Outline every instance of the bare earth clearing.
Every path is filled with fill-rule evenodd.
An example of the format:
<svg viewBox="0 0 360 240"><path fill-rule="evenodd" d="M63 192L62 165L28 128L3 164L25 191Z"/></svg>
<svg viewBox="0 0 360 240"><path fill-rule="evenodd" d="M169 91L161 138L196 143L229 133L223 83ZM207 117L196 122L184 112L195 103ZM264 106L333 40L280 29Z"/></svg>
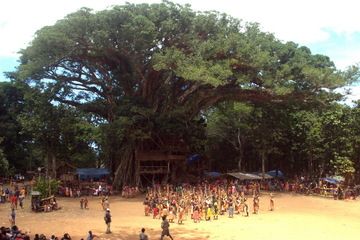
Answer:
<svg viewBox="0 0 360 240"><path fill-rule="evenodd" d="M260 212L257 216L252 214L247 218L240 215L235 215L234 219L229 219L225 216L220 216L218 221L194 223L188 219L183 225L171 224L170 230L175 240L186 239L192 240L217 239L227 240L236 239L262 239L271 240L288 239L294 240L299 239L303 240L314 239L324 240L337 239L360 239L360 200L337 201L318 197L284 194L275 194L275 212L268 211L269 203L269 196L265 192L260 199ZM142 197L134 199L124 199L114 195L110 199L110 205L112 216L112 234L104 234L106 227L103 219L104 213L100 205L100 199L96 197L89 198L90 211L80 209L79 199L58 198L58 202L62 209L58 211L46 213L34 213L30 211L28 197L25 202L25 208L16 212L16 223L22 231L29 231L32 238L35 233L44 233L48 238L53 234L60 237L67 231L74 240L82 238L86 239L86 235L89 229L101 239L116 239L137 240L141 227L145 227L150 239L159 239L161 221L144 216L142 201ZM10 204L0 204L0 226L9 226L8 218L10 211ZM249 198L249 203L253 202Z"/></svg>

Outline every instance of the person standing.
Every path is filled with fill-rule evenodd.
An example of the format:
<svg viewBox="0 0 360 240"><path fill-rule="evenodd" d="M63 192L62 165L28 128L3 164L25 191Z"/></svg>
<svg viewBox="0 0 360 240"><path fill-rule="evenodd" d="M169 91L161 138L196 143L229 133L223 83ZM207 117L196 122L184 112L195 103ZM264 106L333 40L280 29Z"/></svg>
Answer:
<svg viewBox="0 0 360 240"><path fill-rule="evenodd" d="M141 232L139 235L139 239L142 240L148 240L148 237L145 233L145 228L143 228L142 227Z"/></svg>
<svg viewBox="0 0 360 240"><path fill-rule="evenodd" d="M83 208L84 204L84 199L82 197L80 200L80 208L83 209L84 207Z"/></svg>
<svg viewBox="0 0 360 240"><path fill-rule="evenodd" d="M108 208L107 207L104 219L107 226L106 234L107 232L107 234L111 233L110 226L111 222L111 218L110 209Z"/></svg>
<svg viewBox="0 0 360 240"><path fill-rule="evenodd" d="M254 214L258 214L259 208L259 195L255 194L257 195L254 195L253 200L253 212Z"/></svg>
<svg viewBox="0 0 360 240"><path fill-rule="evenodd" d="M17 210L17 198L15 194L11 194L10 197L11 207L12 209L16 208Z"/></svg>
<svg viewBox="0 0 360 240"><path fill-rule="evenodd" d="M274 194L270 193L270 211L274 211L274 202L273 195Z"/></svg>
<svg viewBox="0 0 360 240"><path fill-rule="evenodd" d="M105 204L105 197L104 195L101 199L101 205L104 211L106 210L105 206L104 202Z"/></svg>
<svg viewBox="0 0 360 240"><path fill-rule="evenodd" d="M84 199L84 209L88 209L88 200L86 196Z"/></svg>
<svg viewBox="0 0 360 240"><path fill-rule="evenodd" d="M171 240L173 240L173 238L170 233L169 231L169 227L170 225L166 218L166 216L163 216L162 219L163 220L161 224L162 231L160 240L163 240L163 237L166 236L170 237Z"/></svg>
<svg viewBox="0 0 360 240"><path fill-rule="evenodd" d="M22 209L23 209L23 202L25 198L26 194L26 191L24 187L20 190L19 200L19 204Z"/></svg>
<svg viewBox="0 0 360 240"><path fill-rule="evenodd" d="M243 206L244 206L243 210L244 214L245 214L247 215L243 215L247 217L249 216L249 208L246 202L247 200L247 198L243 197Z"/></svg>
<svg viewBox="0 0 360 240"><path fill-rule="evenodd" d="M16 215L14 207L13 209L12 207L9 219L11 227L12 226L16 225L15 224Z"/></svg>
<svg viewBox="0 0 360 240"><path fill-rule="evenodd" d="M104 208L107 209L110 207L109 199L108 196L106 196L104 202Z"/></svg>
<svg viewBox="0 0 360 240"><path fill-rule="evenodd" d="M233 218L234 214L234 205L232 199L230 199L228 203L228 208L229 218Z"/></svg>

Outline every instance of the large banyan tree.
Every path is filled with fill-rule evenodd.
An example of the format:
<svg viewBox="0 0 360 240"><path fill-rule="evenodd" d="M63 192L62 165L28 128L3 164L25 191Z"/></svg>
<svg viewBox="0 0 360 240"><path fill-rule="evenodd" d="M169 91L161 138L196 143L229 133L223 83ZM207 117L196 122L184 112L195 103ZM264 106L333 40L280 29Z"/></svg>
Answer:
<svg viewBox="0 0 360 240"><path fill-rule="evenodd" d="M97 12L84 8L67 16L53 25L44 27L38 31L29 46L21 51L20 64L16 73L17 79L41 84L53 89L55 100L75 107L82 111L91 113L102 119L108 126L108 138L107 145L110 168L115 176L114 181L118 184L138 182L137 176L132 172L135 164L133 151L142 139L147 139L159 145L165 137L185 135L188 127L202 110L221 101L232 100L253 102L266 101L275 103L289 99L307 100L325 94L330 90L342 85L349 79L345 73L338 70L327 56L313 55L308 48L299 46L292 42L283 43L272 34L260 31L257 24L247 23L218 12L195 12L188 5L182 6L166 1L159 4L128 4Z"/></svg>

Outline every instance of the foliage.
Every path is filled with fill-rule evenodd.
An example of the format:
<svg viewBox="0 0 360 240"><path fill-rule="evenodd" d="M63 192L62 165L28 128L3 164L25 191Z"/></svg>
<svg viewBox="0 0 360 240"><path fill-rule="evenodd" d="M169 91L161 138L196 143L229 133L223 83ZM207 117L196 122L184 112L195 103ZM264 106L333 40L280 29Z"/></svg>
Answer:
<svg viewBox="0 0 360 240"><path fill-rule="evenodd" d="M348 157L336 156L334 160L331 161L331 163L335 171L334 173L337 175L344 176L349 175L347 174L352 174L355 172L354 163Z"/></svg>
<svg viewBox="0 0 360 240"><path fill-rule="evenodd" d="M215 155L217 150L212 143L220 143L227 144L235 151L230 156L234 155L238 156L237 160L237 165L233 164L228 164L227 169L242 169L242 164L244 148L250 129L248 122L254 109L250 105L236 102L224 102L209 110L207 115L208 123L207 121L208 152L208 154L212 160ZM222 167L226 167L224 156L221 155L217 162L222 163ZM227 153L227 160L231 159Z"/></svg>
<svg viewBox="0 0 360 240"><path fill-rule="evenodd" d="M234 108L229 108L225 111L220 107L212 109L208 120L207 131L209 135L208 152L209 157L215 160L214 168L224 170L233 169L238 161L240 153L242 154L243 165L247 171L259 171L260 165L261 152L265 147L265 159L266 169L280 168L291 175L307 175L311 177L322 176L358 169L359 158L358 139L357 108L351 109L347 106L335 103L319 107L307 106L297 103L276 105L274 108L266 104L252 106L251 111L247 113L239 109L234 112ZM242 144L243 152L239 153L229 141L235 136L230 130L234 131L241 125L242 132ZM241 121L237 119L236 114L242 117ZM230 120L226 119L230 116Z"/></svg>
<svg viewBox="0 0 360 240"><path fill-rule="evenodd" d="M39 177L41 178L36 179L35 186L34 184L34 189L35 191L39 191L41 194L41 198L45 198L55 194L58 192L58 188L60 183L58 180L44 177Z"/></svg>
<svg viewBox="0 0 360 240"><path fill-rule="evenodd" d="M9 164L4 154L2 149L0 147L0 176L5 177L7 177L9 169ZM0 141L1 143L1 138Z"/></svg>
<svg viewBox="0 0 360 240"><path fill-rule="evenodd" d="M0 147L3 151L10 166L19 169L25 169L27 166L27 161L22 161L28 159L29 155L25 145L29 138L27 135L21 133L21 125L17 119L17 116L23 111L24 103L24 91L17 85L6 82L0 82L0 137L2 140L0 143Z"/></svg>

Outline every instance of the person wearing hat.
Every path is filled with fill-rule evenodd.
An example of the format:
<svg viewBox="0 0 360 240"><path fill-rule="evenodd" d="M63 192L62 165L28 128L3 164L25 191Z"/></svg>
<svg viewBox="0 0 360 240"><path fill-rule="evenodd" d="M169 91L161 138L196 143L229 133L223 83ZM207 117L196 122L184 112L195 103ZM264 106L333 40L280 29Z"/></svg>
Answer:
<svg viewBox="0 0 360 240"><path fill-rule="evenodd" d="M104 219L107 226L106 234L107 232L107 234L111 233L110 227L111 219L110 209L108 208L107 207Z"/></svg>

